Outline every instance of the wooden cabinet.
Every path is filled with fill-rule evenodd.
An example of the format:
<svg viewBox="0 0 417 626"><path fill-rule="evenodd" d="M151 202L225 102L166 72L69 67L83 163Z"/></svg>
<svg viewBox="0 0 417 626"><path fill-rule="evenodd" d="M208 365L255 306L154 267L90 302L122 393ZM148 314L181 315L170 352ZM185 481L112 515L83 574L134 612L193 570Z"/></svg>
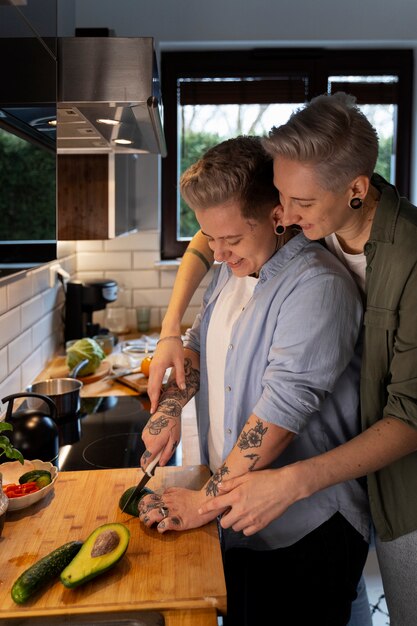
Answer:
<svg viewBox="0 0 417 626"><path fill-rule="evenodd" d="M136 194L137 177L136 162L137 155L127 155L114 153L106 154L83 154L58 154L57 179L58 229L58 240L97 240L110 239L136 230L138 221L138 200Z"/></svg>
<svg viewBox="0 0 417 626"><path fill-rule="evenodd" d="M113 154L62 154L57 157L58 162L57 171L58 190L57 195L58 211L58 240L79 240L106 239L115 237L115 158Z"/></svg>

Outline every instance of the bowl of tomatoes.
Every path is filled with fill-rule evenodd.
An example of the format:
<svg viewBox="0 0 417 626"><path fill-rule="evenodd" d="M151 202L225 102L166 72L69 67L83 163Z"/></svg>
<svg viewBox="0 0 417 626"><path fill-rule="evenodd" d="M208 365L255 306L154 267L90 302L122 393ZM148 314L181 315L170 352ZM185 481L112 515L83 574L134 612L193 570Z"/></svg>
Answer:
<svg viewBox="0 0 417 626"><path fill-rule="evenodd" d="M58 476L58 469L50 463L37 459L32 461L25 460L23 466L19 461L7 462L0 465L0 471L2 474L3 490L9 501L8 511L14 511L26 508L41 500L54 489L54 485Z"/></svg>

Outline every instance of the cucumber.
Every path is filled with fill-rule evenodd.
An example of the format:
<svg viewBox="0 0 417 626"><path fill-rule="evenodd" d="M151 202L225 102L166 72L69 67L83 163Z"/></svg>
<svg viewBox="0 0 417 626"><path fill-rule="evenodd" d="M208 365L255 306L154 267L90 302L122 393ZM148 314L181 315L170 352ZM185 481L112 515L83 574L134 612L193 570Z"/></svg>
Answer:
<svg viewBox="0 0 417 626"><path fill-rule="evenodd" d="M84 542L78 541L72 541L59 547L35 563L21 574L21 575L14 583L11 592L12 599L18 604L23 604L34 594L54 579L58 577L80 550Z"/></svg>
<svg viewBox="0 0 417 626"><path fill-rule="evenodd" d="M51 482L51 473L46 470L36 469L28 472L27 472L21 476L20 475L19 482L20 484L24 484L30 482L35 482L41 477L49 477L49 482ZM50 483L45 483L48 484Z"/></svg>

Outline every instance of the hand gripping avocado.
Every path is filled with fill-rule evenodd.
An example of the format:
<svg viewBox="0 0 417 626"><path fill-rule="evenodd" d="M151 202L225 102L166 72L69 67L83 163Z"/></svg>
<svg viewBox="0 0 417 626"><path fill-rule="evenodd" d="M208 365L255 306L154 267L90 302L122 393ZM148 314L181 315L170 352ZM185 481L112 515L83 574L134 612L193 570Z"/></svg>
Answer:
<svg viewBox="0 0 417 626"><path fill-rule="evenodd" d="M126 551L130 540L130 533L126 526L119 523L108 523L100 526L93 531L86 540L77 555L61 573L60 579L64 586L70 588L74 588L105 572L114 566L122 557Z"/></svg>
<svg viewBox="0 0 417 626"><path fill-rule="evenodd" d="M139 517L138 506L140 501L142 497L149 494L154 493L152 490L145 487L141 490L137 497L133 498L128 504L126 508L124 507L130 496L136 488L134 485L125 491L120 498L119 503L119 508L125 513L129 514L133 516Z"/></svg>

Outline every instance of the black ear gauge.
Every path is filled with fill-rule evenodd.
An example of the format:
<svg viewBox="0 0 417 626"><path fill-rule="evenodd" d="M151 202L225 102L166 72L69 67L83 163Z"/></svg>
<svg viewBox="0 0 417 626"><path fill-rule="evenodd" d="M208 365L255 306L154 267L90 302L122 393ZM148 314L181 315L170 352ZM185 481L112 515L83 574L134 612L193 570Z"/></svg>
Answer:
<svg viewBox="0 0 417 626"><path fill-rule="evenodd" d="M362 199L358 197L355 197L350 200L349 205L353 210L357 210L363 207L363 203Z"/></svg>
<svg viewBox="0 0 417 626"><path fill-rule="evenodd" d="M275 233L278 235L283 235L286 231L286 227L281 224L278 224L275 229Z"/></svg>

